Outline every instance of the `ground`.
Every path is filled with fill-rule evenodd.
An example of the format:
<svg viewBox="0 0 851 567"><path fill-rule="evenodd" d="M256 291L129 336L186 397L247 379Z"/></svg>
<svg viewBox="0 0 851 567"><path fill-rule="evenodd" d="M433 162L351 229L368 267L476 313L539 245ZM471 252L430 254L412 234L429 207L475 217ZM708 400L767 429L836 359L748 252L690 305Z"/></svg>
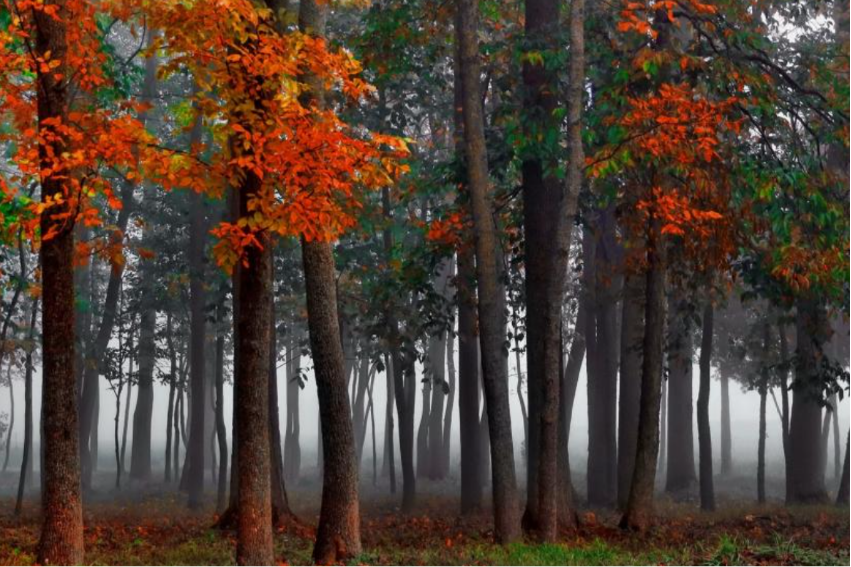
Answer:
<svg viewBox="0 0 851 567"><path fill-rule="evenodd" d="M556 545L538 545L528 540L503 548L493 544L489 518L486 512L464 520L458 516L457 487L448 483L422 483L417 513L406 517L397 510L398 498L371 487L363 488L362 529L364 551L352 564L609 565L649 564L712 565L764 564L849 565L849 509L830 506L786 508L777 503L760 506L738 499L721 502L717 512L701 513L693 502L675 503L663 497L658 505L659 523L647 534L628 533L616 528L618 517L613 511L580 512L581 525L575 533L564 534ZM234 564L234 534L214 529L215 513L211 507L193 514L186 509L184 497L155 485L102 492L86 505L86 560L88 564L165 565ZM276 559L283 564L309 564L319 499L318 486L307 486L291 492L292 507L304 525L282 528L276 535ZM38 532L38 504L30 502L20 520L12 517L13 501L7 496L0 498L0 565L28 565L34 563Z"/></svg>

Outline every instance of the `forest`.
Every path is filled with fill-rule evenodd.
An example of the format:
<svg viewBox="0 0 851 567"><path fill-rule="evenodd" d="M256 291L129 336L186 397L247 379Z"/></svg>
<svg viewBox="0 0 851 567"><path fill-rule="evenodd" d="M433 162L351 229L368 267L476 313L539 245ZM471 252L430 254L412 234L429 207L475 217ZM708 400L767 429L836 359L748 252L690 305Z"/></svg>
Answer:
<svg viewBox="0 0 851 567"><path fill-rule="evenodd" d="M849 115L849 0L0 0L0 563L7 565L263 565L288 564L491 565L847 565L849 561Z"/></svg>

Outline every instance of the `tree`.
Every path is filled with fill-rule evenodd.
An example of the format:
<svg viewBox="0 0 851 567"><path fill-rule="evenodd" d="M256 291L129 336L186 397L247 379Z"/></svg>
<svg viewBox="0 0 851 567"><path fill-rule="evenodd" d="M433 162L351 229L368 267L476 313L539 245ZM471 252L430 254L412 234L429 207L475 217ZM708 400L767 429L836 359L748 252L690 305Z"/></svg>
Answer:
<svg viewBox="0 0 851 567"><path fill-rule="evenodd" d="M503 298L500 289L499 244L492 212L480 92L477 32L478 24L477 6L469 0L459 0L457 6L460 13L457 32L460 49L461 74L464 94L463 105L465 152L468 168L468 181L473 215L482 371L490 435L495 529L495 539L501 543L508 543L519 537L520 528L513 448L508 401L507 378L503 359L502 344L505 338L505 316L503 312Z"/></svg>

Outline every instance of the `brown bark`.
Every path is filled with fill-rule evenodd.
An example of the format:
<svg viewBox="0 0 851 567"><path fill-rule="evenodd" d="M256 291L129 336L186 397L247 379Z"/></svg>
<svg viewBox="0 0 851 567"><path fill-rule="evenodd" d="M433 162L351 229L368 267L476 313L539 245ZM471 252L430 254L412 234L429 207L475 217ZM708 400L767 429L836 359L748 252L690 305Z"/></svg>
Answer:
<svg viewBox="0 0 851 567"><path fill-rule="evenodd" d="M75 356L75 309L73 261L74 253L74 227L66 220L57 220L57 214L70 212L66 201L52 207L40 219L41 234L55 233L53 237L42 242L40 249L43 293L42 342L42 445L44 449L42 473L42 526L37 558L39 564L79 564L83 562L83 526L80 481L80 465L76 378L74 370ZM34 11L36 56L59 61L61 65L47 73L37 73L37 110L40 135L46 135L51 120L65 121L68 110L68 79L58 77L68 77L66 31L65 22L68 16L64 1L58 0L54 4L58 10L55 17L44 12ZM39 157L43 168L52 168L52 156L61 154L68 148L60 134L50 141L39 145ZM42 201L46 201L56 194L67 194L69 188L60 175L41 178Z"/></svg>
<svg viewBox="0 0 851 567"><path fill-rule="evenodd" d="M499 242L493 214L484 131L484 121L482 112L478 39L478 6L470 0L458 0L460 14L457 32L459 44L464 97L463 106L465 143L474 228L478 290L478 306L483 382L486 400L491 451L495 540L500 543L507 543L519 538L520 530L513 444L510 419L507 374L503 351L505 335L504 295L501 291Z"/></svg>
<svg viewBox="0 0 851 567"><path fill-rule="evenodd" d="M618 505L622 510L627 504L634 467L637 439L641 377L643 326L643 283L639 275L629 274L625 278L621 325L620 386L618 428L618 488L617 493Z"/></svg>
<svg viewBox="0 0 851 567"><path fill-rule="evenodd" d="M818 402L818 382L819 357L823 355L822 348L826 340L827 324L823 306L813 299L800 299L797 305L797 354L795 362L795 376L789 438L790 457L787 472L788 481L786 500L790 503L823 502L827 497L825 489L821 439L821 407Z"/></svg>
<svg viewBox="0 0 851 567"><path fill-rule="evenodd" d="M646 269L644 329L641 391L635 465L627 507L619 525L625 528L643 530L649 528L654 511L654 489L659 443L659 413L661 402L661 393L664 341L663 332L665 316L665 244L661 234L661 228L659 219L651 218L647 244L648 250L648 265Z"/></svg>
<svg viewBox="0 0 851 567"><path fill-rule="evenodd" d="M302 241L302 248L307 294L308 321L322 426L323 486L320 517L313 557L317 563L327 564L340 562L361 552L358 492L358 473L348 397L345 386L343 354L338 321L333 252L329 243ZM320 7L314 4L309 9L319 11Z"/></svg>
<svg viewBox="0 0 851 567"><path fill-rule="evenodd" d="M235 472L238 478L237 551L237 563L245 565L270 565L273 560L269 408L270 311L271 293L271 243L266 235L261 234L263 250L253 246L246 251L248 266L243 265L238 274L239 288L236 300L239 305L235 347L240 353L239 364L236 368L235 404L237 435L239 439L239 454ZM239 190L240 216L248 215L248 202L259 189L262 181L250 172L245 172L245 179ZM200 467L203 476L203 459L194 462Z"/></svg>
<svg viewBox="0 0 851 567"><path fill-rule="evenodd" d="M697 400L697 418L699 445L699 475L701 508L706 511L711 511L715 509L715 501L713 475L712 450L711 433L709 415L709 402L711 382L711 365L713 346L714 318L714 308L709 300L704 309L702 319L702 328L701 347L699 364L700 370L699 394Z"/></svg>

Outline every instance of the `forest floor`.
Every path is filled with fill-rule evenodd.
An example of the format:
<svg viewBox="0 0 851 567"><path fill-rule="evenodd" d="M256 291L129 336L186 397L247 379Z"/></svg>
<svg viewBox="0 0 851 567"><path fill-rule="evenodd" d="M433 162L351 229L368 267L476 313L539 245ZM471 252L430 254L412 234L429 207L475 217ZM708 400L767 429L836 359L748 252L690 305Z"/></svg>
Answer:
<svg viewBox="0 0 851 567"><path fill-rule="evenodd" d="M675 502L660 496L657 525L646 534L634 534L617 529L618 515L612 511L580 511L580 527L551 546L525 541L504 548L493 544L490 517L485 513L461 519L458 514L457 488L451 483L420 483L421 493L415 515L401 515L396 497L370 487L362 489L362 535L364 551L352 564L443 565L760 565L849 565L849 511L831 506L786 508L777 503L760 506L737 500L722 502L715 513L701 513L693 502ZM93 565L217 565L234 563L234 534L213 528L216 515L211 508L192 513L185 507L185 497L172 492L162 494L162 484L115 491L103 491L85 505L86 562ZM284 527L276 535L276 557L280 564L309 564L320 499L317 485L291 492L291 506L304 525ZM7 496L0 497L0 565L29 565L34 563L39 529L37 503L28 503L20 519L12 517L13 500Z"/></svg>

